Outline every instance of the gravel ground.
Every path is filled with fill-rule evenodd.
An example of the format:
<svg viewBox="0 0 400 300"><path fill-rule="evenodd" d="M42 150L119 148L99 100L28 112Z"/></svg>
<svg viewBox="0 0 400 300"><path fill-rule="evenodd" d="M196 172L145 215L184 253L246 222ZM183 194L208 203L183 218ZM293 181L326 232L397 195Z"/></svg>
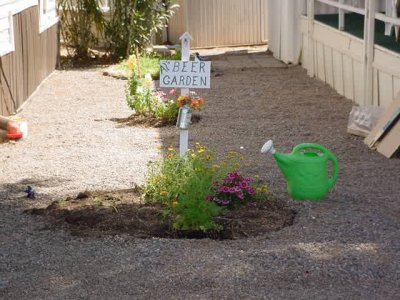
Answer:
<svg viewBox="0 0 400 300"><path fill-rule="evenodd" d="M143 183L146 162L159 156L158 148L177 143L178 135L175 128L160 129L121 127L107 119L129 116L130 112L124 101L124 81L102 76L99 69L58 71L49 78L20 114L29 122L29 138L18 142L0 144L0 298L5 299L294 299L398 299L400 294L400 232L399 159L389 160L367 148L360 138L346 134L347 119L352 103L321 82L308 77L301 67L286 67L265 54L217 56L213 64L216 70L212 79L212 89L201 91L209 102L202 113L203 119L190 130L190 142L199 141L213 149L220 155L230 149L241 151L246 157L245 170L266 176L274 193L289 202L298 212L294 225L263 237L231 241L154 239L136 240L124 235L101 238L79 238L62 231L45 230L43 218L21 213L27 208L44 206L57 199L85 190L130 188L134 182ZM258 152L267 138L272 138L278 151L289 152L294 145L303 142L316 142L325 146L337 155L341 168L338 182L325 201L317 202L295 202L288 199L283 178L272 158ZM39 194L36 200L25 199L23 190L29 184L34 186Z"/></svg>

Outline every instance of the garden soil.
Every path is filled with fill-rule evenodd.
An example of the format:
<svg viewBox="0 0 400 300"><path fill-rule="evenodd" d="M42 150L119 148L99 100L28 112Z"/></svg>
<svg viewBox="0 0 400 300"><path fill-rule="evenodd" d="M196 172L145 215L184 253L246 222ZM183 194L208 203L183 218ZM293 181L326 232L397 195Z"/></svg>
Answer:
<svg viewBox="0 0 400 300"><path fill-rule="evenodd" d="M199 142L214 150L219 158L230 149L244 154L243 172L260 175L267 180L271 193L296 213L293 224L278 231L267 231L259 236L232 240L151 238L136 238L126 233L103 235L74 235L68 227L48 228L48 216L27 214L28 209L44 209L57 200L75 199L81 191L111 191L129 189L144 183L147 162L157 159L166 147L179 145L178 130L173 126L156 128L127 126L111 120L127 118L132 115L125 102L125 81L103 76L100 68L57 71L46 81L18 114L28 122L29 135L25 140L0 143L0 299L349 299L397 299L400 292L400 182L399 178L400 162L398 158L390 160L366 147L361 138L347 134L347 119L353 103L338 94L324 83L309 77L301 66L287 67L264 53L213 56L212 89L197 91L208 100L199 122L192 125L189 132L190 145ZM273 139L278 152L289 152L297 143L310 142L322 144L337 156L340 166L339 180L324 201L292 201L287 194L285 181L272 157L259 151L266 139ZM24 192L29 184L37 193L34 199L27 198Z"/></svg>

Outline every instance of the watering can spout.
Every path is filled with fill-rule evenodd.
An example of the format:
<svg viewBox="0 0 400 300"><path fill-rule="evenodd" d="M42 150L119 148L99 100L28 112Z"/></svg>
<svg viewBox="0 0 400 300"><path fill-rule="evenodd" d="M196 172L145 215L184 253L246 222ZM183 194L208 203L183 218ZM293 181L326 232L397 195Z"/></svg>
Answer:
<svg viewBox="0 0 400 300"><path fill-rule="evenodd" d="M273 141L272 140L268 140L263 146L261 150L261 153L269 153L274 154L276 151L273 145Z"/></svg>
<svg viewBox="0 0 400 300"><path fill-rule="evenodd" d="M289 154L278 153L274 147L273 142L272 140L268 140L263 146L261 150L261 153L271 153L275 159L282 172L285 173L285 165L287 165L288 161L288 156Z"/></svg>

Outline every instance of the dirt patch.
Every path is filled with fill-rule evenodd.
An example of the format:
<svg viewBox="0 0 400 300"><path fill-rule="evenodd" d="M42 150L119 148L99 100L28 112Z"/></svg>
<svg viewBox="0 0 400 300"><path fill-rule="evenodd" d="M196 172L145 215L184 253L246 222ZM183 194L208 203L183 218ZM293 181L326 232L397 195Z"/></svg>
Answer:
<svg viewBox="0 0 400 300"><path fill-rule="evenodd" d="M126 118L112 118L108 120L118 123L122 126L145 127L145 128L152 127L158 128L161 127L172 126L176 125L176 120L160 119L152 117L135 114L132 114L132 115ZM198 123L201 119L201 115L193 114L191 120L192 124Z"/></svg>
<svg viewBox="0 0 400 300"><path fill-rule="evenodd" d="M136 238L196 238L229 239L237 239L258 236L281 229L292 224L296 213L277 200L263 200L255 201L228 211L222 216L216 218L216 222L222 225L224 229L218 232L214 231L207 232L174 230L171 225L171 221L162 217L162 205L158 203L142 203L140 194L134 190L122 190L120 191L96 192L87 192L79 193L77 197L56 201L47 207L39 209L35 208L25 211L35 215L43 215L48 217L46 229L68 229L73 235L98 237L104 235L128 234Z"/></svg>

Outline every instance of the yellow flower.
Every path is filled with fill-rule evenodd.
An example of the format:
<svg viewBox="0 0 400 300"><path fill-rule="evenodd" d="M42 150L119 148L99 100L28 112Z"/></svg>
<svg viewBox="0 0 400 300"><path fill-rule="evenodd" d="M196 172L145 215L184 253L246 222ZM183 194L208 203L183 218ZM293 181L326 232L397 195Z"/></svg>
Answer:
<svg viewBox="0 0 400 300"><path fill-rule="evenodd" d="M132 71L135 69L137 61L135 55L130 55L127 62L128 69Z"/></svg>
<svg viewBox="0 0 400 300"><path fill-rule="evenodd" d="M178 205L178 201L173 201L171 204L172 207L176 207Z"/></svg>
<svg viewBox="0 0 400 300"><path fill-rule="evenodd" d="M227 152L229 153L228 154L232 155L236 155L238 153L235 151L231 150Z"/></svg>
<svg viewBox="0 0 400 300"><path fill-rule="evenodd" d="M266 193L268 189L266 186L260 186L262 187L258 187L257 186L256 191L262 193Z"/></svg>
<svg viewBox="0 0 400 300"><path fill-rule="evenodd" d="M168 195L168 192L166 191L161 191L160 194L162 196Z"/></svg>
<svg viewBox="0 0 400 300"><path fill-rule="evenodd" d="M255 175L254 178L260 178L260 175Z"/></svg>
<svg viewBox="0 0 400 300"><path fill-rule="evenodd" d="M172 147L170 147L169 146L168 151L172 151L171 152L176 150Z"/></svg>
<svg viewBox="0 0 400 300"><path fill-rule="evenodd" d="M201 153L205 152L205 149L203 148L201 148L196 152Z"/></svg>

